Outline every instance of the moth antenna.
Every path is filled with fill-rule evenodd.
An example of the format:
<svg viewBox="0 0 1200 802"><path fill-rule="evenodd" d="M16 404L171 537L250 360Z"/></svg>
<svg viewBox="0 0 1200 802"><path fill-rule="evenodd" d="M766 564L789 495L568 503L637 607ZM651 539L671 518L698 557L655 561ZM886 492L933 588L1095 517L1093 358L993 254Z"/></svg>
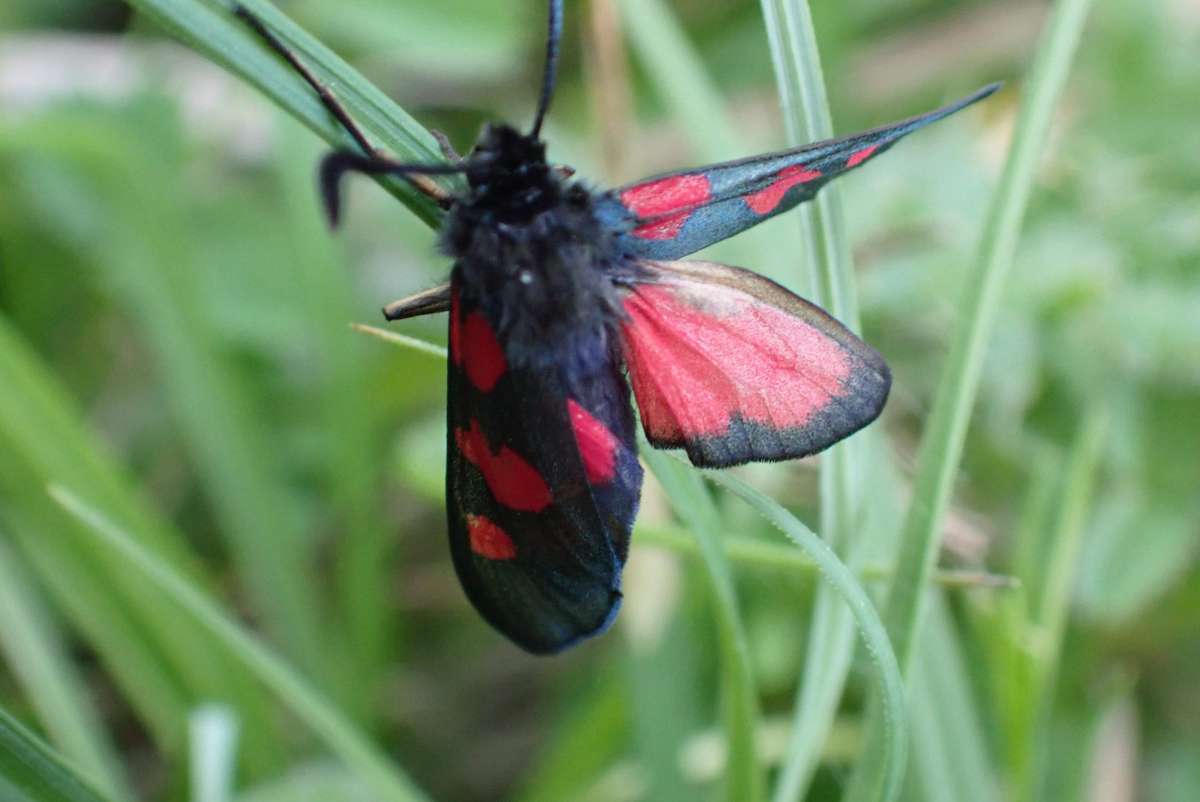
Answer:
<svg viewBox="0 0 1200 802"><path fill-rule="evenodd" d="M538 140L544 118L547 112L554 92L560 41L563 27L563 7L562 0L551 0L549 4L545 67L537 113L530 134L531 138Z"/></svg>
<svg viewBox="0 0 1200 802"><path fill-rule="evenodd" d="M469 164L425 164L397 162L383 158L366 156L351 151L339 150L330 153L323 158L319 170L319 185L325 211L331 226L336 228L340 222L341 208L341 179L348 172L356 172L371 176L388 175L410 176L415 175L443 175L467 172Z"/></svg>

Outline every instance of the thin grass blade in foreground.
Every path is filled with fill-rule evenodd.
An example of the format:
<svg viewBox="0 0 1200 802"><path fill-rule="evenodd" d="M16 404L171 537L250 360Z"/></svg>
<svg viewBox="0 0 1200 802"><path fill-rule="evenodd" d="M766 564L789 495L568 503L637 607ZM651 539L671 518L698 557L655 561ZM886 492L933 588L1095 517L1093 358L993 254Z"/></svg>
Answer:
<svg viewBox="0 0 1200 802"><path fill-rule="evenodd" d="M89 429L66 390L5 319L0 317L0 452L0 480L6 528L57 607L98 656L161 750L173 754L188 707L198 698L227 698L256 720L273 721L266 693L233 667L232 658L200 627L179 617L177 610L150 591L126 562L102 547L43 492L50 480L67 482L101 501L107 511L174 570L200 586L206 582L205 574L186 547L185 540L134 487L125 470ZM249 736L243 755L248 770L261 772L277 765L282 746L269 726Z"/></svg>
<svg viewBox="0 0 1200 802"><path fill-rule="evenodd" d="M254 612L266 630L297 663L324 687L332 687L333 656L326 647L325 618L304 516L296 516L285 471L277 459L278 449L267 434L273 410L255 402L252 387L223 343L220 325L198 297L202 295L204 265L187 233L188 211L173 188L181 184L180 165L148 143L134 144L131 133L126 145L108 150L94 165L112 187L107 231L94 247L105 255L100 264L117 288L117 304L128 310L148 346L169 407L238 572Z"/></svg>
<svg viewBox="0 0 1200 802"><path fill-rule="evenodd" d="M671 12L661 0L618 0L626 34L640 59L648 65L651 78L659 88L659 95L670 110L672 117L681 121L698 158L707 162L725 161L736 157L741 144L715 85L706 77L702 62Z"/></svg>
<svg viewBox="0 0 1200 802"><path fill-rule="evenodd" d="M852 624L832 588L822 585L817 592L804 668L796 699L792 735L773 798L778 802L801 799L819 760L821 745L832 725L850 668L854 645ZM833 137L833 127L810 9L806 0L762 0L762 8L790 145L798 145ZM816 301L854 331L861 330L849 244L845 235L840 187L835 183L824 188L813 201L798 208L805 253ZM834 446L823 455L820 476L820 528L826 542L845 555L853 568L865 558L867 544L855 537L854 524L861 519L855 487L862 484L861 470L872 438L868 432L855 440ZM873 449L875 460L887 459L883 448ZM879 474L891 475L882 465Z"/></svg>
<svg viewBox="0 0 1200 802"><path fill-rule="evenodd" d="M971 411L977 393L984 355L995 321L1004 283L1012 264L1037 165L1045 142L1055 106L1060 95L1092 0L1059 0L1055 6L1029 75L1009 157L988 218L975 268L966 278L961 321L951 347L929 423L920 445L912 501L905 521L896 572L889 590L885 616L901 664L907 670L920 621L922 600L932 572L942 525L960 460Z"/></svg>
<svg viewBox="0 0 1200 802"><path fill-rule="evenodd" d="M707 487L694 469L651 447L643 438L639 438L641 456L662 485L675 511L697 540L708 578L715 610L724 689L723 698L729 753L726 775L726 797L733 802L754 802L762 797L762 778L755 749L758 715L756 691L751 671L748 641L740 617L732 576L721 539L721 523L720 516Z"/></svg>
<svg viewBox="0 0 1200 802"><path fill-rule="evenodd" d="M52 750L24 728L4 710L0 710L0 798L8 802L106 802L104 798L79 776Z"/></svg>
<svg viewBox="0 0 1200 802"><path fill-rule="evenodd" d="M304 393L301 414L312 424L320 451L319 485L313 491L328 500L330 514L342 525L332 559L334 567L331 611L337 623L330 633L345 645L330 667L340 708L368 727L378 719L377 691L391 667L392 647L403 640L399 609L379 601L387 597L395 562L391 561L392 523L378 512L387 450L380 436L377 398L379 378L369 357L372 351L361 337L347 336L344 323L356 313L355 299L341 240L330 236L323 220L319 197L313 190L313 168L323 148L308 132L277 114L274 183L282 213L278 227L287 231L291 260L287 294L280 294L280 301L303 311L303 316L289 316L289 339L302 344L310 356L314 393ZM280 265L277 261L267 267L277 275Z"/></svg>
<svg viewBox="0 0 1200 802"><path fill-rule="evenodd" d="M116 752L88 695L83 679L70 659L63 637L29 579L29 570L6 540L11 535L0 526L0 653L4 654L6 666L21 687L45 730L62 751L90 776L98 787L111 796L129 796Z"/></svg>
<svg viewBox="0 0 1200 802"><path fill-rule="evenodd" d="M236 772L236 759L239 729L237 717L232 709L224 705L208 704L197 709L190 715L188 724L189 748L190 802L228 802L232 801Z"/></svg>
<svg viewBox="0 0 1200 802"><path fill-rule="evenodd" d="M1040 648L1034 650L1033 687L1027 690L1028 698L1022 729L1032 735L1020 747L1024 754L1018 764L1024 774L1012 778L1018 802L1032 802L1042 798L1041 789L1053 734L1051 730L1051 706L1058 674L1071 590L1074 585L1078 560L1108 426L1109 414L1100 404L1084 413L1065 463L1061 487L1042 553L1045 561L1044 575L1031 615L1035 642Z"/></svg>
<svg viewBox="0 0 1200 802"><path fill-rule="evenodd" d="M419 338L365 324L353 323L351 329L372 336L389 343L444 359L448 359L448 352L446 348Z"/></svg>
<svg viewBox="0 0 1200 802"><path fill-rule="evenodd" d="M231 11L232 3L222 6L200 0L128 0L140 12L216 62L224 65L269 96L275 103L333 145L352 147L352 142L301 78L263 45ZM340 101L367 134L400 160L431 163L443 161L433 136L363 76L265 0L240 0L241 4L264 21L281 40L291 47L319 78L328 83ZM441 215L434 204L401 179L390 178L379 181L427 224L434 225ZM453 183L449 179L434 178L449 188Z"/></svg>
<svg viewBox="0 0 1200 802"><path fill-rule="evenodd" d="M627 37L662 102L670 112L671 118L682 122L681 134L691 148L693 161L720 162L751 154L752 149L726 109L716 84L706 72L700 55L688 39L678 20L663 0L617 0ZM706 253L717 260L747 266L778 280L784 276L780 269L778 254L794 252L799 246L787 230L754 228L713 246Z"/></svg>
<svg viewBox="0 0 1200 802"><path fill-rule="evenodd" d="M983 360L998 309L1005 278L1011 268L1038 161L1047 136L1054 107L1063 87L1092 0L1057 0L1030 73L1006 167L991 208L975 269L966 278L962 317L940 383L931 418L919 449L913 495L903 528L896 568L888 593L885 617L902 669L908 674L920 630L922 611L939 544L942 525L962 453L971 410L978 389ZM844 798L856 802L872 797L870 780L860 762Z"/></svg>
<svg viewBox="0 0 1200 802"><path fill-rule="evenodd" d="M817 565L825 579L851 611L877 674L879 692L882 703L882 751L877 761L880 771L878 800L896 800L902 791L907 757L908 731L904 686L899 667L880 618L866 593L853 574L826 543L780 505L756 489L742 482L730 474L707 471L705 476L736 494L778 528L808 554Z"/></svg>
<svg viewBox="0 0 1200 802"><path fill-rule="evenodd" d="M186 610L203 626L207 628L299 718L372 787L381 799L399 802L420 802L427 799L373 744L285 663L253 637L246 633L211 601L98 512L61 487L53 486L48 491L56 502L85 526L105 545L125 559L152 584Z"/></svg>

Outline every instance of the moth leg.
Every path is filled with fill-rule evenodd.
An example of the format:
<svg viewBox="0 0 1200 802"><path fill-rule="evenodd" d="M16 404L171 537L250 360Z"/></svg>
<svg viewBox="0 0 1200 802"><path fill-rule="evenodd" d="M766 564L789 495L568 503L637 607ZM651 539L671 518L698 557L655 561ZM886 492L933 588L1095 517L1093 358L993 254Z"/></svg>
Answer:
<svg viewBox="0 0 1200 802"><path fill-rule="evenodd" d="M451 290L449 282L414 294L388 304L383 309L384 318L391 321L448 311L451 305Z"/></svg>
<svg viewBox="0 0 1200 802"><path fill-rule="evenodd" d="M289 47L282 42L259 18L239 3L233 7L233 13L247 24L269 48L285 59L295 72L299 74L317 95L321 103L372 160L380 162L391 162L373 146L342 104L337 99L330 88L320 81ZM410 174L402 176L419 191L446 209L450 204L452 198L448 192L426 175Z"/></svg>

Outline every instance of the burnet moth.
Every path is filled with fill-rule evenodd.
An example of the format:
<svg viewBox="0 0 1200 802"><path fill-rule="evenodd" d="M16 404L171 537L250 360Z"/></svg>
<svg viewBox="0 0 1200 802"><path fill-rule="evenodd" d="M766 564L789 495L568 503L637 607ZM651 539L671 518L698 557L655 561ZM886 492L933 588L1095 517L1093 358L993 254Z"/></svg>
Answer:
<svg viewBox="0 0 1200 802"><path fill-rule="evenodd" d="M644 475L636 454L632 389L646 436L655 448L683 448L695 466L726 467L753 461L793 459L819 452L875 420L891 387L889 369L879 354L824 311L761 275L724 264L677 260L812 199L822 185L874 158L908 134L989 96L996 84L930 113L837 140L649 178L613 191L598 191L547 162L540 130L553 94L563 16L561 0L551 0L544 76L534 124L526 134L506 124L488 124L470 154L461 159L443 139L444 164L396 163L374 148L329 90L258 19L239 6L235 12L303 77L360 148L327 154L319 168L320 191L332 225L340 220L340 182L345 173L403 176L445 209L440 250L454 262L448 283L385 306L388 321L449 311L447 508L451 555L465 592L483 617L516 644L534 654L553 654L607 629L622 600L620 585ZM469 188L450 196L426 176L461 173Z"/></svg>

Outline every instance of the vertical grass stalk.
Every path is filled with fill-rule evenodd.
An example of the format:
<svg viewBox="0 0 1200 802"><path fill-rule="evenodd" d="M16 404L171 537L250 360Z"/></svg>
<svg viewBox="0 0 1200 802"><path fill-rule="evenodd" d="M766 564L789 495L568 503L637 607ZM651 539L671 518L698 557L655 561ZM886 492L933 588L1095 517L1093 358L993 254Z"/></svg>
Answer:
<svg viewBox="0 0 1200 802"><path fill-rule="evenodd" d="M732 802L754 802L762 797L763 785L755 749L758 714L756 691L751 671L749 645L740 617L732 575L721 538L721 518L710 492L700 475L694 469L651 447L642 440L641 449L643 458L660 482L677 514L697 540L712 594L722 669L724 717L729 748L728 766L726 772L725 795Z"/></svg>
<svg viewBox="0 0 1200 802"><path fill-rule="evenodd" d="M1030 72L1005 169L990 209L974 270L966 279L961 318L941 380L931 417L919 449L913 495L903 526L895 573L889 588L885 613L890 635L906 677L911 667L945 514L962 453L971 411L978 389L984 355L998 311L1005 281L1012 264L1038 161L1048 134L1052 114L1065 82L1091 0L1059 0L1055 5ZM873 785L861 761L844 797L852 802L871 798ZM873 741L868 741L866 756L873 752Z"/></svg>
<svg viewBox="0 0 1200 802"><path fill-rule="evenodd" d="M774 795L776 802L801 799L815 769L823 741L833 721L850 666L854 648L852 622L830 588L822 584L817 593L804 671L797 695L792 736ZM833 137L833 127L808 0L762 0L762 6L789 144L798 145ZM817 301L854 331L860 329L851 255L844 229L843 206L837 184L825 187L812 202L798 209L811 284ZM865 551L851 536L852 521L858 518L854 487L855 456L863 453L864 440L837 445L824 454L820 478L820 529L827 543L848 556L854 566Z"/></svg>
<svg viewBox="0 0 1200 802"><path fill-rule="evenodd" d="M709 478L738 495L810 556L820 571L824 581L848 610L860 633L877 678L876 688L880 702L879 733L880 750L871 757L878 768L878 794L871 798L890 801L898 799L902 791L908 751L908 726L903 679L884 627L867 594L849 567L839 560L831 548L783 507L759 491L728 474L708 471Z"/></svg>
<svg viewBox="0 0 1200 802"><path fill-rule="evenodd" d="M944 519L961 456L972 407L978 390L982 364L998 310L1005 281L1012 264L1037 165L1045 142L1055 106L1063 88L1091 0L1058 0L1044 32L1026 86L1007 163L990 210L974 269L966 279L961 318L941 380L931 416L919 449L913 496L904 524L897 568L890 586L886 608L889 630L903 668L908 669L921 617L922 600L932 572Z"/></svg>

